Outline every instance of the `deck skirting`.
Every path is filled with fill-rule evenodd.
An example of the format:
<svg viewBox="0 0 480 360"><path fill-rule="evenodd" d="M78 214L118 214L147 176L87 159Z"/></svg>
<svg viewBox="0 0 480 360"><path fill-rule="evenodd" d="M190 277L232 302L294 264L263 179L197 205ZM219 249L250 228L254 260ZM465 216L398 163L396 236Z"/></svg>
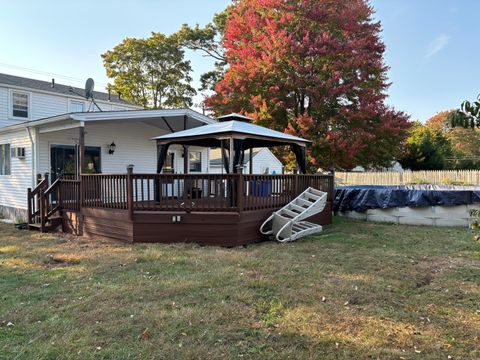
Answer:
<svg viewBox="0 0 480 360"><path fill-rule="evenodd" d="M211 245L231 247L258 242L264 239L260 233L259 229L263 221L272 213L272 209L237 212L196 212L174 211L150 212L152 211L135 212L131 221L127 210L87 208L82 208L81 212L64 211L64 231L93 238L98 237L113 239L133 243L196 243L202 245ZM332 218L331 204L329 201L324 211L308 220L323 225L331 224Z"/></svg>

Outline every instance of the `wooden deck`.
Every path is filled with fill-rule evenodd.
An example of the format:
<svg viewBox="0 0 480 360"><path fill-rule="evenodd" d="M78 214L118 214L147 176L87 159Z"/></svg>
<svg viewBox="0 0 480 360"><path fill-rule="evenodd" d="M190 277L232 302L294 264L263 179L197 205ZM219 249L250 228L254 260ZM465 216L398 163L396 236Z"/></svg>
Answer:
<svg viewBox="0 0 480 360"><path fill-rule="evenodd" d="M329 175L254 175L232 174L128 174L109 174L83 175L77 180L60 180L57 185L57 193L58 202L52 205L45 199L44 211L58 207L63 217L63 230L84 236L113 238L129 242L161 242L166 243L193 242L205 245L236 246L261 241L260 225L271 213L289 202L309 186L329 193L326 210L309 220L324 225L330 224L332 219L331 207L333 198L333 177Z"/></svg>

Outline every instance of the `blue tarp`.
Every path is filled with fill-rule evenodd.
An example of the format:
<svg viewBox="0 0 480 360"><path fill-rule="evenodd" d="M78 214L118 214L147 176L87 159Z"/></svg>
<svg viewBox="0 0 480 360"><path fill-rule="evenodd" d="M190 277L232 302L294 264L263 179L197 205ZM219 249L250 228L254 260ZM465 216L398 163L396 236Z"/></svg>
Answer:
<svg viewBox="0 0 480 360"><path fill-rule="evenodd" d="M480 203L480 187L473 187L438 185L412 185L410 186L346 186L336 188L334 202L333 210L342 212L351 211L363 212L369 209L374 209L379 208L384 209L398 207L449 206Z"/></svg>

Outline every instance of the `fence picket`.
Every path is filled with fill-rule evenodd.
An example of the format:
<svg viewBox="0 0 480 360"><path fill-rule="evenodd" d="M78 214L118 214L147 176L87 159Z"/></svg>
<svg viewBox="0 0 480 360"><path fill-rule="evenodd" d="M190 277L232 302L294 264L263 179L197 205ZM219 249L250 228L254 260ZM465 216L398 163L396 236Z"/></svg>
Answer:
<svg viewBox="0 0 480 360"><path fill-rule="evenodd" d="M405 185L417 183L440 185L480 185L480 170L424 170L420 171L386 172L335 172L335 183L338 185Z"/></svg>

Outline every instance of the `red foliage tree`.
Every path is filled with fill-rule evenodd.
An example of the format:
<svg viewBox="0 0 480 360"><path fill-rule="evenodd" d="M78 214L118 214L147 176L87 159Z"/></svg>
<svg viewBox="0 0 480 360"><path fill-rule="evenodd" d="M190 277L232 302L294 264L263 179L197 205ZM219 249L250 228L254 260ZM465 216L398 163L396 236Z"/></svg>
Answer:
<svg viewBox="0 0 480 360"><path fill-rule="evenodd" d="M334 166L347 169L359 165L368 166L385 165L395 158L399 150L399 145L406 136L409 125L408 116L387 107L384 103L388 86L386 76L387 68L383 62L384 46L379 37L381 26L372 20L373 9L363 0L307 0L295 1L273 0L240 0L233 5L226 23L224 38L225 54L229 67L223 79L217 83L214 96L206 99L206 104L217 113L240 112L251 116L260 124L305 137L313 141L308 153L312 168Z"/></svg>

